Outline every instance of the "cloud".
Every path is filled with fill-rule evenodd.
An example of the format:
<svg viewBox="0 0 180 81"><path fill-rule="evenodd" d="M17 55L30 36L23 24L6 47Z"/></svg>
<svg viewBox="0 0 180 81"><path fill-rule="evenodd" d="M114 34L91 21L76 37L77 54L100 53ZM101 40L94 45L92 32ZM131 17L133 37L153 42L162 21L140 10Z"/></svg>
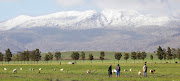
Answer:
<svg viewBox="0 0 180 81"><path fill-rule="evenodd" d="M102 9L113 9L128 10L134 10L141 11L145 13L149 13L159 15L168 15L179 14L180 5L178 4L180 4L180 0L94 0L94 2L96 5L97 6Z"/></svg>
<svg viewBox="0 0 180 81"><path fill-rule="evenodd" d="M56 0L56 1L60 6L65 7L71 7L81 5L82 5L86 2L83 0Z"/></svg>

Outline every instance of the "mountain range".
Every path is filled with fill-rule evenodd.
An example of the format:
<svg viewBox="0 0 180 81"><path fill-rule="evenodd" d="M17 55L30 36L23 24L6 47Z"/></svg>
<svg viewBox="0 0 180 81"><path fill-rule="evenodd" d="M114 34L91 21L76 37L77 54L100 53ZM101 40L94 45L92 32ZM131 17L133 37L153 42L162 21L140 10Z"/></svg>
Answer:
<svg viewBox="0 0 180 81"><path fill-rule="evenodd" d="M0 23L0 51L4 52L9 47L13 52L22 51L27 49L32 50L38 48L43 52L60 51L86 51L90 50L101 51L121 51L125 52L136 51L143 51L152 52L156 50L159 45L165 48L169 47L179 48L180 46L179 42L180 38L180 21L177 17L167 16L154 16L150 14L143 14L137 11L129 10L103 10L102 12L98 12L94 10L82 11L84 12L76 11L69 11L61 12L40 16L34 16L21 15L12 19Z"/></svg>

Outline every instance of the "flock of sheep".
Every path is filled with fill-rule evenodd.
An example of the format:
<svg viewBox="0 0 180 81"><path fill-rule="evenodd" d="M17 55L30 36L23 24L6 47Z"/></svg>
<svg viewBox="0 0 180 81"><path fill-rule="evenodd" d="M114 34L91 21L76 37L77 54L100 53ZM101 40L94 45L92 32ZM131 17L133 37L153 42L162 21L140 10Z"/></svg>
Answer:
<svg viewBox="0 0 180 81"><path fill-rule="evenodd" d="M151 68L150 73L153 73L154 75L155 69L152 69ZM17 69L13 69L12 73L17 73ZM114 68L112 71L112 73L116 73L117 72ZM90 74L91 72L91 70L87 70L87 72L85 73ZM34 71L34 68L31 68L28 70L33 71ZM40 67L38 73L41 73L39 72L43 69L41 68ZM138 75L141 75L141 71L140 72L139 70ZM60 68L60 71L64 71L63 67L61 70ZM96 69L92 72L96 72L98 70ZM124 72L128 71L128 70L124 69ZM8 68L4 68L5 72L7 69ZM54 69L51 70L56 71L55 67ZM66 71L68 72L70 70L67 69ZM130 70L129 71L132 71L132 69L128 69ZM21 67L20 70L23 70Z"/></svg>
<svg viewBox="0 0 180 81"><path fill-rule="evenodd" d="M13 69L12 73L17 73L17 69ZM42 69L43 68L39 68L38 73L40 73L40 72ZM34 68L31 68L28 70L33 71L34 71ZM63 67L61 70L60 68L60 71L64 71ZM7 68L4 68L5 71L7 71ZM51 70L56 71L55 67L54 69ZM21 67L19 70L23 70ZM68 72L68 68L66 71Z"/></svg>

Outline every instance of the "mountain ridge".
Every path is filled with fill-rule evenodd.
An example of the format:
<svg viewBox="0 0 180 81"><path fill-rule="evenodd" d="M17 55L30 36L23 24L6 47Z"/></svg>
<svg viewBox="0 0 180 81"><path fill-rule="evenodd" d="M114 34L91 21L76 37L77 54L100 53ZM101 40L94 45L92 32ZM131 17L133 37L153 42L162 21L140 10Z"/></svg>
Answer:
<svg viewBox="0 0 180 81"><path fill-rule="evenodd" d="M59 12L47 15L33 17L25 15L22 15L4 22L0 23L0 30L9 30L13 28L23 28L42 27L55 27L63 29L86 29L97 28L116 27L123 27L121 26L136 27L152 25L162 26L169 23L170 22L175 20L175 19L171 17L165 16L156 17L151 15L144 15L136 11L114 10L103 10L102 12L98 13L97 11L93 10L89 10L87 11L82 11L84 12L77 11L73 11Z"/></svg>
<svg viewBox="0 0 180 81"><path fill-rule="evenodd" d="M29 50L33 50L37 48L41 50L41 52L69 51L87 51L91 50L98 51L119 51L123 52L142 51L151 52L156 51L157 47L161 45L164 49L168 47L179 48L180 46L180 23L179 19L171 17L165 16L161 16L145 15L140 13L136 11L112 10L105 10L101 12L93 11L95 10L86 11L82 12L76 11L60 12L47 15L32 17L33 16L22 15L7 21L0 23L0 51L2 52L8 48L10 48L13 53L15 53L19 51L23 51L27 49Z"/></svg>

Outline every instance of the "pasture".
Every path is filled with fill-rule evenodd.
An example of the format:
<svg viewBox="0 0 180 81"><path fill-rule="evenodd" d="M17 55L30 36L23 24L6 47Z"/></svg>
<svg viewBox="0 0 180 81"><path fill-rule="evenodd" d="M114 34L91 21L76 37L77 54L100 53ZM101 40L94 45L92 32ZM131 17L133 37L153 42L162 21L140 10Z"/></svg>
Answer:
<svg viewBox="0 0 180 81"><path fill-rule="evenodd" d="M123 80L140 81L138 80L155 81L176 81L180 80L180 64L170 63L172 64L156 63L158 64L151 63L147 63L148 69L148 75L145 79L142 75L140 76L139 77L138 72L141 71L142 73L142 65L143 67L144 63L120 63L121 69L121 76L120 78L116 78L116 74L114 72L113 75L110 79L108 76L107 71L110 64L112 64L112 69L115 69L117 63L103 63L99 62L91 63L77 63L73 65L65 63L62 63L61 65L58 63L52 62L54 63L50 63L28 64L1 64L0 67L0 81L76 81L78 80L83 81L81 80L90 81L109 81L114 80L118 81ZM155 74L151 74L149 71L150 69L154 69L156 70ZM17 69L18 70L16 74L12 73L13 69ZM90 74L86 74L87 69L88 70L90 70L93 72ZM30 68L34 68L34 71L29 70ZM42 69L39 74L39 68L43 68ZM122 71L125 69L129 70L126 72ZM63 68L65 70L61 71L59 70ZM132 70L130 73L129 69L133 69ZM7 68L7 70L4 70L4 68ZM56 71L53 71L53 69L56 69ZM97 71L95 72L93 71L97 69ZM19 69L22 68L22 70Z"/></svg>
<svg viewBox="0 0 180 81"><path fill-rule="evenodd" d="M154 53L149 53L148 53L146 58L143 63L143 60L135 60L135 64L131 57L129 57L126 64L126 59L125 61L122 55L120 62L119 60L119 62L121 69L121 73L120 71L121 76L120 78L116 78L116 74L114 72L112 77L110 79L108 76L108 68L112 63L112 70L113 68L114 70L118 63L118 61L114 59L114 53L116 52L105 52L105 59L107 59L103 61L99 60L100 52L96 51L85 51L86 56L86 60L84 62L81 60L77 60L75 64L74 65L70 64L67 63L70 62L74 62L74 60L71 60L70 56L73 52L61 52L61 54L62 60L58 61L52 60L54 61L43 61L43 59L46 53L42 54L42 60L37 63L38 62L30 61L10 61L9 64L6 62L2 62L1 60L0 67L0 81L78 81L76 80L83 81L119 81L124 80L137 81L141 80L150 81L176 81L180 80L180 64L178 63L179 64L174 63L174 60L167 60L166 61L162 60L162 64L161 62ZM142 75L140 77L137 72L141 71L145 61L147 62L148 70L148 75L145 79ZM90 60L87 60L88 56L88 54L93 54L93 55L96 60L92 60L92 64ZM149 73L150 69L154 69L156 70L154 74ZM149 59L151 54L155 57L154 58L153 61ZM87 70L91 70L92 74L87 74L86 72ZM13 69L17 69L17 73L12 73ZM39 74L39 68L43 68L42 69ZM31 68L35 69L33 71L29 70ZM124 69L129 70L126 72L124 72ZM63 72L59 70L63 68ZM170 62L166 65L165 62ZM177 59L175 59L175 61L180 61ZM8 70L4 70L5 67ZM54 72L53 69L57 69ZM133 69L130 72L129 69ZM94 70L98 70L96 71L94 73ZM157 63L155 65L154 61L155 62ZM124 53L121 54L124 55ZM22 68L22 70L19 69ZM61 61L61 66L60 64Z"/></svg>

